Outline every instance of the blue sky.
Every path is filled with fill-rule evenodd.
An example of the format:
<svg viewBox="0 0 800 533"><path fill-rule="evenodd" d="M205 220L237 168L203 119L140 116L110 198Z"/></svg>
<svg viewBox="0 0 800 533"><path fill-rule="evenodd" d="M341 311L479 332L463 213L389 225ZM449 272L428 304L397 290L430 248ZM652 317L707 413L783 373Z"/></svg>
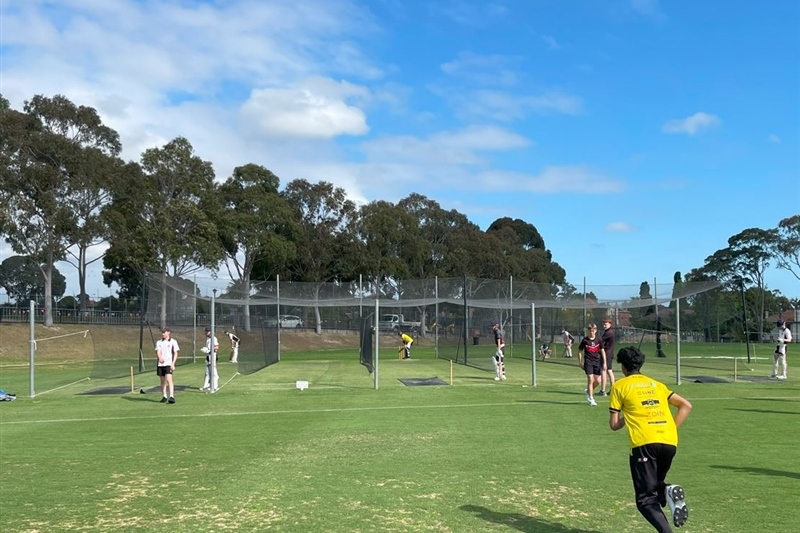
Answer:
<svg viewBox="0 0 800 533"><path fill-rule="evenodd" d="M358 202L383 199L395 202L415 191L461 212L484 229L498 217L520 218L536 226L573 285L638 285L643 281L671 283L674 271L689 272L746 227L771 228L800 209L800 4L786 0L709 2L642 0L497 0L490 2L446 0L139 1L129 0L0 0L0 90L16 109L33 94L65 94L76 103L93 106L121 135L128 160L179 135L189 138L199 156L213 162L219 180L224 180L235 166L255 161L273 170L286 183L296 178L335 183ZM766 284L791 297L800 298L800 284L789 272L769 270ZM72 267L60 264L70 294L78 292ZM108 294L97 275L89 294ZM0 260L12 252L2 244Z"/></svg>

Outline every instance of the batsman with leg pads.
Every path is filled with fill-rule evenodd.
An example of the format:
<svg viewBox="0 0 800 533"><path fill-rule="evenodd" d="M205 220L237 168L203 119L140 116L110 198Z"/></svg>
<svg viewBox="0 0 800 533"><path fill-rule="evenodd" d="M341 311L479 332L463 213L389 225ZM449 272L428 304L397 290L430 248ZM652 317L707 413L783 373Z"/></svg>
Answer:
<svg viewBox="0 0 800 533"><path fill-rule="evenodd" d="M506 380L506 376L504 362L504 353L505 343L499 325L496 321L492 326L494 335L496 351L493 359L496 375L494 379L495 381Z"/></svg>

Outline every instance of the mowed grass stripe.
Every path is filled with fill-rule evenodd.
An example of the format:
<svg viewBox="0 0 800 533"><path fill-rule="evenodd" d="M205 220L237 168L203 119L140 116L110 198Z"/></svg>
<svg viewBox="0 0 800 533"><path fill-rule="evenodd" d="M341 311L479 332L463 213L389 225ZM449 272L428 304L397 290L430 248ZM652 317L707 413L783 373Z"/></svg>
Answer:
<svg viewBox="0 0 800 533"><path fill-rule="evenodd" d="M207 413L179 414L123 416L87 418L73 418L11 421L0 421L0 426L36 424L118 421L123 420L178 419L225 417L246 416L264 416L294 414L341 413L387 411L433 409L489 408L515 406L535 405L543 400L537 398L508 402L457 404L385 406L363 407L328 408L302 409L286 409L258 411L221 412ZM693 398L692 403L711 401L745 401L756 400L800 402L800 396L752 396L750 397L725 397ZM582 396L580 400L562 400L555 402L549 399L547 403L557 403L567 405L582 405L586 403ZM597 397L598 402L608 401L603 397Z"/></svg>

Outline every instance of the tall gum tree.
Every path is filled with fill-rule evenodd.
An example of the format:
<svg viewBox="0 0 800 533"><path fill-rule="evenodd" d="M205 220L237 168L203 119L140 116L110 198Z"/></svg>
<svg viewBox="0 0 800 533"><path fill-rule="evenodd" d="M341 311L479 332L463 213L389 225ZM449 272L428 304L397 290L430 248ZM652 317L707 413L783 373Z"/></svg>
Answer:
<svg viewBox="0 0 800 533"><path fill-rule="evenodd" d="M148 149L141 155L141 173L131 172L125 188L120 190L114 200L112 212L107 215L115 219L109 234L109 254L139 269L153 270L160 279L160 287L166 287L168 282L179 283L180 279L204 268L215 269L225 256L215 221L221 209L221 202L215 188L213 166L197 156L188 140L182 137L178 137L159 148ZM167 324L167 291L161 291L161 327Z"/></svg>
<svg viewBox="0 0 800 533"><path fill-rule="evenodd" d="M2 152L2 232L14 251L32 258L41 270L45 281L44 326L53 326L52 282L55 262L66 258L68 250L74 245L87 245L98 233L89 220L99 212L98 205L88 209L76 209L76 205L86 206L86 197L102 188L101 169L118 154L121 148L118 133L103 124L96 111L91 107L77 106L63 96L48 97L37 95L24 103L23 114L12 110L5 104L0 105L0 128L4 133L0 148ZM82 278L85 284L85 264L83 264Z"/></svg>
<svg viewBox="0 0 800 533"><path fill-rule="evenodd" d="M232 174L219 190L224 206L222 216L218 218L218 227L227 259L225 264L233 284L235 294L231 297L244 299L244 330L251 331L250 311L251 277L256 261L260 258L269 257L271 262L283 268L296 256L296 250L293 238L298 229L290 205L278 192L280 181L276 175L261 165L248 164L234 169Z"/></svg>

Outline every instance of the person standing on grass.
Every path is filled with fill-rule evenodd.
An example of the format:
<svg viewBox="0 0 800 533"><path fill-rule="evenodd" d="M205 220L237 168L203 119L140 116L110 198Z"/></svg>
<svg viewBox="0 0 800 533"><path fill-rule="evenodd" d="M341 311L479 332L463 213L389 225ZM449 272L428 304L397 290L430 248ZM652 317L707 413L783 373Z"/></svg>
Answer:
<svg viewBox="0 0 800 533"><path fill-rule="evenodd" d="M615 384L615 376L612 368L615 339L615 333L613 327L613 323L610 317L603 318L603 332L601 336L601 343L606 356L606 363L607 367L605 372L601 375L601 387L600 396L608 396L607 389L607 382L609 390Z"/></svg>
<svg viewBox="0 0 800 533"><path fill-rule="evenodd" d="M596 406L597 404L594 398L594 389L601 384L601 376L606 370L606 357L600 340L597 336L597 327L593 322L587 325L587 334L581 341L579 345L579 365L585 372L587 379L587 385L585 392L587 401L590 406Z"/></svg>
<svg viewBox="0 0 800 533"><path fill-rule="evenodd" d="M171 338L171 330L167 326L161 329L162 336L161 340L157 341L155 349L157 356L157 374L160 379L162 395L161 403L175 404L173 375L179 351L179 346L176 340Z"/></svg>
<svg viewBox="0 0 800 533"><path fill-rule="evenodd" d="M779 329L777 344L774 355L773 370L771 377L783 380L787 379L787 356L786 358L787 348L785 345L792 342L792 335L784 320L779 319L776 324ZM778 371L782 366L782 372Z"/></svg>
<svg viewBox="0 0 800 533"><path fill-rule="evenodd" d="M402 348L404 354L403 359L410 359L410 354L411 346L414 340L411 336L401 331L398 331L398 335L400 336L402 345L401 350Z"/></svg>
<svg viewBox="0 0 800 533"><path fill-rule="evenodd" d="M492 325L496 350L493 360L496 373L494 381L506 380L506 375L504 363L504 353L505 343L498 323L496 322Z"/></svg>
<svg viewBox="0 0 800 533"><path fill-rule="evenodd" d="M564 345L564 357L570 358L573 357L572 350L572 346L574 341L574 337L569 333L564 326L562 329L562 337Z"/></svg>
<svg viewBox="0 0 800 533"><path fill-rule="evenodd" d="M217 338L212 336L211 328L207 326L204 329L206 337L206 342L201 351L206 354L206 363L204 379L204 386L199 390L204 391L210 390L213 393L217 391L219 386L219 378L216 366L217 356L219 349L219 344ZM213 370L213 386L211 381L212 374Z"/></svg>
<svg viewBox="0 0 800 533"><path fill-rule="evenodd" d="M228 362L234 363L238 363L238 354L240 343L241 342L239 337L233 333L228 331L229 330L224 330L224 334L228 337L231 343L231 354Z"/></svg>
<svg viewBox="0 0 800 533"><path fill-rule="evenodd" d="M621 349L616 356L625 376L612 385L609 409L609 426L614 432L627 425L631 448L629 463L635 494L637 508L644 518L660 533L672 533L669 523L661 509L668 505L674 526L681 527L687 522L689 511L685 501L685 490L679 485L667 484L665 480L677 451L678 439L678 428L691 412L692 406L688 400L673 392L664 384L640 373L645 360L644 354L632 346ZM670 406L678 409L673 417Z"/></svg>

